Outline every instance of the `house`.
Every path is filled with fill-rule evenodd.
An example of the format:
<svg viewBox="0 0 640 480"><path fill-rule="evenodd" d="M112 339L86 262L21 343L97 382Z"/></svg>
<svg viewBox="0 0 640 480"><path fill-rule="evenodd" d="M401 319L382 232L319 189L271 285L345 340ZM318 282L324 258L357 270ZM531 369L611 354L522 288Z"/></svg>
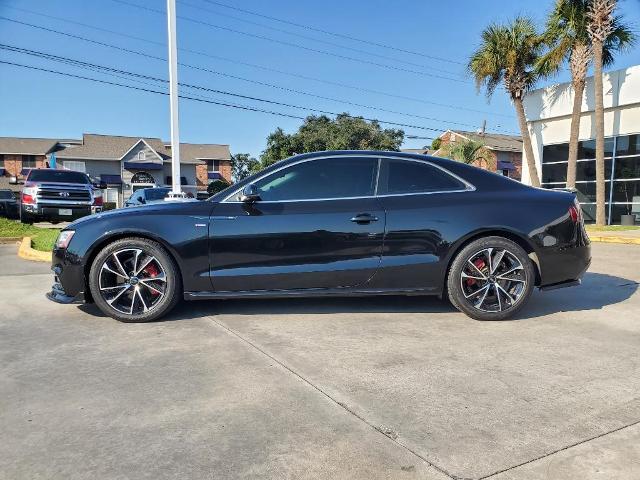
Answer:
<svg viewBox="0 0 640 480"><path fill-rule="evenodd" d="M522 170L522 153L523 145L521 136L479 132L472 132L457 130L448 130L440 135L441 145L439 149L431 154L437 156L443 153L443 148L447 145L459 141L467 141L471 140L483 144L487 153L489 154L487 160L478 162L477 166L509 177L517 180L521 180Z"/></svg>
<svg viewBox="0 0 640 480"><path fill-rule="evenodd" d="M427 155L431 155L433 153L430 149L426 148L421 148L423 149L402 149L399 151L403 152L415 154Z"/></svg>
<svg viewBox="0 0 640 480"><path fill-rule="evenodd" d="M28 173L29 169L46 167L48 155L57 149L58 143L58 139L36 138L0 137L0 189L10 189L18 192L22 187L12 185L9 180L12 177L19 177L24 176Z"/></svg>
<svg viewBox="0 0 640 480"><path fill-rule="evenodd" d="M640 219L640 65L603 74L604 127L605 131L605 185L606 213L608 223L619 223L623 214L634 214ZM535 163L543 188L562 188L566 187L571 118L574 99L574 91L570 83L561 83L529 92L524 101L528 126L531 136ZM586 221L595 221L596 188L594 80L592 76L587 78L581 109L582 114L580 122L576 179L576 189ZM531 183L526 164L522 182Z"/></svg>
<svg viewBox="0 0 640 480"><path fill-rule="evenodd" d="M24 178L30 168L45 168L51 165L55 154L56 167L85 172L93 179L107 183L108 187L105 193L105 202L112 202L119 207L138 188L171 185L171 144L158 138L103 135L86 133L81 140L61 139L31 139L8 137L0 137L0 188L12 177ZM212 180L221 179L231 183L231 157L228 145L180 143L181 183L185 192L193 194L205 190ZM20 187L10 186L14 190Z"/></svg>

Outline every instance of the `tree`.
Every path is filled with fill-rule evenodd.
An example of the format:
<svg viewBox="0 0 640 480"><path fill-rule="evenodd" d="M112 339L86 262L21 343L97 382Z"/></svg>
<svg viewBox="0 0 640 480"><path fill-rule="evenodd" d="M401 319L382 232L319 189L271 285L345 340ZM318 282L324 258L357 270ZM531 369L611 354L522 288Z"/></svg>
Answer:
<svg viewBox="0 0 640 480"><path fill-rule="evenodd" d="M532 89L543 74L536 66L544 47L543 38L537 32L533 22L529 18L518 17L509 25L492 24L483 31L481 36L482 40L479 47L471 57L468 64L468 69L474 77L478 88L485 86L487 97L491 97L497 87L502 83L510 96L515 108L522 137L531 183L535 186L540 186L540 181L534 158L531 140L528 130L523 103L524 96Z"/></svg>
<svg viewBox="0 0 640 480"><path fill-rule="evenodd" d="M582 100L583 99L587 73L592 56L591 40L588 33L588 11L591 0L557 0L555 5L547 20L545 40L549 46L549 51L540 58L538 65L544 72L554 72L559 70L566 60L569 65L574 93L570 132L567 172L567 187L575 189ZM603 46L603 66L613 63L613 53L631 45L634 40L634 34L623 23L620 16L613 19L614 25L609 36L605 40Z"/></svg>
<svg viewBox="0 0 640 480"><path fill-rule="evenodd" d="M472 164L477 163L481 165L483 161L488 166L493 160L492 158L488 153L483 143L472 140L463 140L450 143L442 147L445 157L468 164Z"/></svg>
<svg viewBox="0 0 640 480"><path fill-rule="evenodd" d="M268 136L266 149L261 154L261 168L266 167L280 160L296 154L318 151L337 150L385 150L398 151L404 139L404 131L396 129L382 129L378 122L373 121L369 122L360 117L353 117L343 112L334 119L325 116L308 116L296 133L288 134L279 128Z"/></svg>
<svg viewBox="0 0 640 480"><path fill-rule="evenodd" d="M432 150L437 151L440 147L442 142L441 138L438 137L433 140L431 144L431 148Z"/></svg>
<svg viewBox="0 0 640 480"><path fill-rule="evenodd" d="M252 157L247 153L240 153L231 156L231 162L232 176L235 182L237 182L243 179L259 170L260 164L258 160Z"/></svg>
<svg viewBox="0 0 640 480"><path fill-rule="evenodd" d="M591 41L594 69L595 126L596 148L596 225L605 225L606 221L605 204L605 175L604 152L604 116L603 93L603 66L605 62L606 45L608 40L619 26L620 18L613 15L616 7L616 0L590 0L587 12L587 31Z"/></svg>
<svg viewBox="0 0 640 480"><path fill-rule="evenodd" d="M207 192L209 195L213 195L227 188L230 184L224 180L220 179L218 179L211 182L210 182L207 188Z"/></svg>

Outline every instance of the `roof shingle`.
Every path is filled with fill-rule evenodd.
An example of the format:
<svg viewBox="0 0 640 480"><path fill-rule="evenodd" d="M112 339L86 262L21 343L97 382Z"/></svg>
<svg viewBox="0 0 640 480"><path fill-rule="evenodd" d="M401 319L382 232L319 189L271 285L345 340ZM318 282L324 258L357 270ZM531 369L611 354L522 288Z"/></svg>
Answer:
<svg viewBox="0 0 640 480"><path fill-rule="evenodd" d="M57 139L43 138L31 138L9 137L0 137L0 154L36 155L43 155L49 153L59 141Z"/></svg>

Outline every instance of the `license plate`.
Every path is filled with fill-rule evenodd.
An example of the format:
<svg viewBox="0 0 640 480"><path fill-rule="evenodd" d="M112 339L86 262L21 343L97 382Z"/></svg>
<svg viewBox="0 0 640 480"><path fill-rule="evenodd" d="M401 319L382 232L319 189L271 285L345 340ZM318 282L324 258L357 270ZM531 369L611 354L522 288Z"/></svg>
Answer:
<svg viewBox="0 0 640 480"><path fill-rule="evenodd" d="M59 209L59 215L67 216L71 216L72 214L72 209Z"/></svg>

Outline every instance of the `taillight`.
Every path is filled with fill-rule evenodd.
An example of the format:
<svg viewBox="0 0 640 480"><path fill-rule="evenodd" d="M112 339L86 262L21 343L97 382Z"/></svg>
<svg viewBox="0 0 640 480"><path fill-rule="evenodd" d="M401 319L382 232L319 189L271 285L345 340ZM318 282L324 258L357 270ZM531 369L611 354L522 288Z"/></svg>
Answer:
<svg viewBox="0 0 640 480"><path fill-rule="evenodd" d="M24 204L35 204L35 199L31 194L25 193L23 192L21 195L21 202Z"/></svg>
<svg viewBox="0 0 640 480"><path fill-rule="evenodd" d="M103 206L103 197L101 196L95 196L93 200L93 206Z"/></svg>
<svg viewBox="0 0 640 480"><path fill-rule="evenodd" d="M582 218L582 213L580 204L578 200L576 199L573 205L569 207L569 215L573 223L577 223L581 222Z"/></svg>

